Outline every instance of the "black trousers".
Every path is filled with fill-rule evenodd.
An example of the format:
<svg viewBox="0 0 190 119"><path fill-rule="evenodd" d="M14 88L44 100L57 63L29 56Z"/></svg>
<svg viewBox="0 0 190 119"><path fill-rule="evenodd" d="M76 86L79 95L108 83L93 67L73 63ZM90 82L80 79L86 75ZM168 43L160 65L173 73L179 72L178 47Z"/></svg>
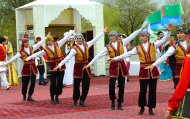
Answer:
<svg viewBox="0 0 190 119"><path fill-rule="evenodd" d="M44 75L45 71L44 65L41 65L37 66L37 67L40 75Z"/></svg>
<svg viewBox="0 0 190 119"><path fill-rule="evenodd" d="M176 88L179 82L179 78L173 78L174 86L174 88Z"/></svg>
<svg viewBox="0 0 190 119"><path fill-rule="evenodd" d="M150 108L155 108L156 106L156 93L157 83L157 79L153 79L151 78L149 79L141 79L139 80L140 84L140 88L139 99L138 104L141 108L142 107L146 106ZM149 86L148 101L148 105L147 102L146 95L147 91L147 87Z"/></svg>
<svg viewBox="0 0 190 119"><path fill-rule="evenodd" d="M50 72L50 96L53 95L61 95L62 94L63 82L64 71L61 71L57 70L59 71L54 71Z"/></svg>
<svg viewBox="0 0 190 119"><path fill-rule="evenodd" d="M29 82L30 80L30 86L29 90L28 95L32 96L32 95L34 91L36 79L36 74L35 76L32 72L32 76L22 76L22 95L26 95Z"/></svg>
<svg viewBox="0 0 190 119"><path fill-rule="evenodd" d="M173 72L173 80L174 84L174 88L175 90L179 82L179 78L174 78L175 74L175 72Z"/></svg>
<svg viewBox="0 0 190 119"><path fill-rule="evenodd" d="M84 70L83 78L74 78L74 83L73 96L73 100L76 101L80 98L81 101L85 101L85 100L87 96L89 91L90 81L90 76L89 78L88 74L86 70ZM82 93L80 96L80 84L82 81Z"/></svg>
<svg viewBox="0 0 190 119"><path fill-rule="evenodd" d="M123 103L124 98L124 94L125 82L125 77L123 77L121 71L119 71L119 77L118 78L110 78L109 83L109 93L110 99L111 101L115 101L116 97L115 92L115 84L117 79L118 79L118 88L119 86L118 94L118 98L117 102L122 103Z"/></svg>

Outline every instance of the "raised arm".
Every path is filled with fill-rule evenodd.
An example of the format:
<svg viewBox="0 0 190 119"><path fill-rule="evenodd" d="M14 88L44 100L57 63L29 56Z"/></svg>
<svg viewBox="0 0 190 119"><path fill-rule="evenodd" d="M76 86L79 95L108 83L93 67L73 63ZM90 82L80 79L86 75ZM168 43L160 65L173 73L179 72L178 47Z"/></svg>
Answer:
<svg viewBox="0 0 190 119"><path fill-rule="evenodd" d="M144 28L139 28L141 29L137 30L131 34L131 35L126 38L122 40L123 42L124 47L125 46L131 42L136 36L140 34L143 29Z"/></svg>
<svg viewBox="0 0 190 119"><path fill-rule="evenodd" d="M166 34L161 40L154 43L156 50L158 48L165 43L166 43L166 42L169 38L171 34L172 26L172 24L169 24L167 29L167 33Z"/></svg>
<svg viewBox="0 0 190 119"><path fill-rule="evenodd" d="M160 58L156 60L157 61L152 64L153 66L157 66L158 65L166 60L167 60L167 58L175 53L176 50L172 45L166 52L165 54L160 57Z"/></svg>
<svg viewBox="0 0 190 119"><path fill-rule="evenodd" d="M59 45L60 48L70 37L70 36L74 34L75 32L75 30L70 30L68 34L69 35L67 35L56 43Z"/></svg>
<svg viewBox="0 0 190 119"><path fill-rule="evenodd" d="M107 48L105 46L104 48L100 53L96 55L88 65L90 66L91 65L95 63L93 62L95 62L108 54Z"/></svg>
<svg viewBox="0 0 190 119"><path fill-rule="evenodd" d="M94 37L91 41L87 42L87 44L89 48L97 42L104 34L104 33L108 32L108 28L106 28L105 27L104 32L99 33L96 37Z"/></svg>
<svg viewBox="0 0 190 119"><path fill-rule="evenodd" d="M124 58L131 57L133 55L137 54L137 52L136 48L133 48L131 51L127 52L126 52L123 54L112 59L113 60L117 60L115 61L122 59L126 59Z"/></svg>
<svg viewBox="0 0 190 119"><path fill-rule="evenodd" d="M166 35L160 40L158 40L155 42L154 43L155 48L157 49L158 48L165 43L167 43L165 42L169 39L171 32L169 31L167 31Z"/></svg>
<svg viewBox="0 0 190 119"><path fill-rule="evenodd" d="M100 33L90 41L88 42L87 43L87 44L89 48L97 42L104 34L104 32L102 32Z"/></svg>
<svg viewBox="0 0 190 119"><path fill-rule="evenodd" d="M71 49L71 52L63 59L65 60L62 60L59 64L57 68L59 68L67 62L74 56L75 56L76 52L76 50L75 49Z"/></svg>
<svg viewBox="0 0 190 119"><path fill-rule="evenodd" d="M19 51L17 54L4 64L7 65L19 58L21 57L21 55Z"/></svg>
<svg viewBox="0 0 190 119"><path fill-rule="evenodd" d="M43 55L47 53L43 50L41 51L40 51L26 58L26 61L28 61L37 57L43 56Z"/></svg>
<svg viewBox="0 0 190 119"><path fill-rule="evenodd" d="M36 50L45 43L46 39L46 37L44 38L39 42L36 44L32 46L34 51Z"/></svg>
<svg viewBox="0 0 190 119"><path fill-rule="evenodd" d="M183 99L185 95L187 92L187 90L190 84L190 55L189 55L185 58L184 62L181 75L180 78L179 83L172 97L168 102L168 111L172 112L178 109L179 104Z"/></svg>

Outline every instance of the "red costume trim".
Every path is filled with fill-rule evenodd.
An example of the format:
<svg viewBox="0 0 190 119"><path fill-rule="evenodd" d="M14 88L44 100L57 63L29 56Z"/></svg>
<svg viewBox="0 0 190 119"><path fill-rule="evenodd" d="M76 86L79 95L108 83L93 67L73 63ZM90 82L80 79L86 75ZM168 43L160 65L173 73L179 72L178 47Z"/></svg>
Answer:
<svg viewBox="0 0 190 119"><path fill-rule="evenodd" d="M119 69L121 69L122 76L125 77L128 75L128 70L125 64L124 60L121 60L117 61L113 61L110 63L109 70L110 77L117 78L118 78L119 74ZM111 43L110 46L113 50L115 54L115 56L117 56L121 55L120 50L120 45L124 46L123 45L122 40L121 42L120 39L117 43L117 51L115 48Z"/></svg>
<svg viewBox="0 0 190 119"><path fill-rule="evenodd" d="M190 56L186 56L184 60L182 71L178 86L177 86L175 91L172 97L168 102L168 108L166 108L170 111L174 111L178 109L179 104L183 99L186 93L187 93L187 89L189 88L190 84Z"/></svg>

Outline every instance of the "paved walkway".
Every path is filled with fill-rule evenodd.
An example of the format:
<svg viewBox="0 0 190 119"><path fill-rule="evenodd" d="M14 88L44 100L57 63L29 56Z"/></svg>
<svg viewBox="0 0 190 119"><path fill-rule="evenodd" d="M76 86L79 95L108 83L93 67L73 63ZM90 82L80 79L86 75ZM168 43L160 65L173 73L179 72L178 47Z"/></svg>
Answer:
<svg viewBox="0 0 190 119"><path fill-rule="evenodd" d="M139 83L137 79L133 78L126 84L125 93L125 97L123 106L124 110L123 111L117 110L110 110L110 104L108 90L108 77L95 77L97 78L92 78L91 83L89 94L86 100L88 107L84 108L79 106L80 107L72 107L72 90L73 92L72 86L67 87L63 89L63 93L60 97L60 104L56 105L50 104L49 88L49 84L45 86L39 86L37 83L33 97L37 101L33 102L22 102L21 86L11 87L11 90L0 90L0 119L19 119L23 118L40 119L98 119L165 119L165 113L168 99L170 98L174 90L172 81L162 82L158 81L157 92L157 106L155 110L156 115L152 116L148 115L147 107L144 115L138 116L139 109L137 105L138 99L139 87Z"/></svg>

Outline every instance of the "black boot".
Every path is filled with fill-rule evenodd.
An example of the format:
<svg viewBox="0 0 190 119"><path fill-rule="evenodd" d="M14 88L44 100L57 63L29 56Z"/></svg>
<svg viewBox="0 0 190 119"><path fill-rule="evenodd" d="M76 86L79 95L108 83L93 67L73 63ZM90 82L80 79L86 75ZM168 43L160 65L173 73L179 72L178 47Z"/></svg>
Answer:
<svg viewBox="0 0 190 119"><path fill-rule="evenodd" d="M144 107L141 107L140 112L139 110L139 115L143 115L144 111L145 111Z"/></svg>
<svg viewBox="0 0 190 119"><path fill-rule="evenodd" d="M115 101L112 101L111 105L111 109L114 110L115 110Z"/></svg>
<svg viewBox="0 0 190 119"><path fill-rule="evenodd" d="M155 114L152 109L153 108L149 108L149 115L155 115Z"/></svg>
<svg viewBox="0 0 190 119"><path fill-rule="evenodd" d="M83 107L86 107L86 103L85 105L84 101L81 101L81 99L79 104Z"/></svg>
<svg viewBox="0 0 190 119"><path fill-rule="evenodd" d="M74 101L73 104L73 106L78 106L78 105L77 101Z"/></svg>
<svg viewBox="0 0 190 119"><path fill-rule="evenodd" d="M26 95L23 95L23 101L26 101Z"/></svg>
<svg viewBox="0 0 190 119"><path fill-rule="evenodd" d="M45 86L48 82L44 81L43 85Z"/></svg>
<svg viewBox="0 0 190 119"><path fill-rule="evenodd" d="M123 110L122 105L119 101L118 106L118 110Z"/></svg>
<svg viewBox="0 0 190 119"><path fill-rule="evenodd" d="M27 100L30 101L36 101L30 96L32 95L28 95L28 96Z"/></svg>
<svg viewBox="0 0 190 119"><path fill-rule="evenodd" d="M56 95L55 99L55 103L58 104L60 103L58 97L58 95Z"/></svg>
<svg viewBox="0 0 190 119"><path fill-rule="evenodd" d="M54 95L52 93L51 98L51 104L55 104Z"/></svg>

